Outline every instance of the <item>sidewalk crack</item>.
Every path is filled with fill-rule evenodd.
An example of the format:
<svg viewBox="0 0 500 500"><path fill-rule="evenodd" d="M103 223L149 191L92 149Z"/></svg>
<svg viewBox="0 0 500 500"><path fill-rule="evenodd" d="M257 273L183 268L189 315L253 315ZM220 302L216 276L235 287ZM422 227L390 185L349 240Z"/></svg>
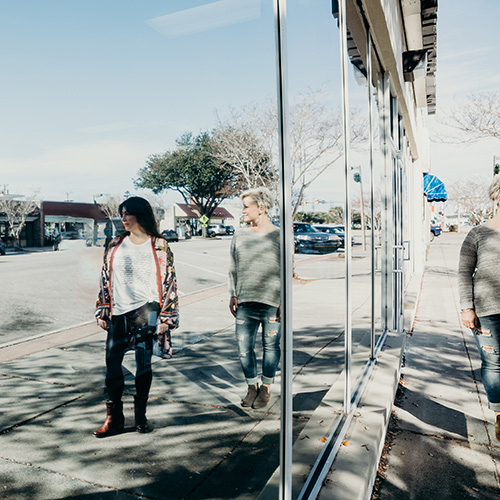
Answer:
<svg viewBox="0 0 500 500"><path fill-rule="evenodd" d="M15 424L7 428L0 431L0 436L5 434L24 425L37 419L42 416L50 413L69 404L82 398L84 396L79 394L79 396L49 409L25 420L21 422Z"/></svg>
<svg viewBox="0 0 500 500"><path fill-rule="evenodd" d="M158 500L153 497L148 497L141 493L138 493L124 489L120 489L106 485L101 484L65 474L57 471L33 464L29 462L22 462L11 458L0 456L0 460L1 460L15 464L24 466L69 479L93 486L101 488L112 491L120 491L145 500Z"/></svg>

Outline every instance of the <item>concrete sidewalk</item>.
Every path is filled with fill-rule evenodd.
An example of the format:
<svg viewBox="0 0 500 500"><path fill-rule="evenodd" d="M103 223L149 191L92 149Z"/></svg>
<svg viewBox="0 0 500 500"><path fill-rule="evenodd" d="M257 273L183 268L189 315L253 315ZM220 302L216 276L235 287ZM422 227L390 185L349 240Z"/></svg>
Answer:
<svg viewBox="0 0 500 500"><path fill-rule="evenodd" d="M174 343L177 353L171 361L155 359L153 385L147 414L156 430L144 436L134 432L132 407L134 360L130 353L124 365L128 371L125 397L126 433L97 441L91 432L103 422L104 334L91 324L0 350L0 498L38 500L132 498L180 500L239 499L276 498L273 477L279 464L280 381L278 376L270 405L264 410L245 409L240 406L244 385L233 336L233 321L228 311L227 292L224 288L185 298L182 307L182 328L176 333ZM462 235L445 234L431 244L412 336L390 332L340 451L320 493L319 500L358 500L369 499L399 379L401 361L407 339L403 377L396 410L397 428L392 423L389 433L394 439L386 464L385 477L375 494L382 499L499 498L498 475L499 443L495 443L491 417L478 376L478 357L470 332L460 332L454 277ZM338 257L314 257L296 267L304 279L294 286L294 394L294 497L298 494L330 428L342 413L344 352L343 345L342 264ZM353 342L353 373L360 371L369 356L369 303L367 289L369 261L359 254L353 278L354 321ZM420 278L410 288L407 314L412 318L420 284Z"/></svg>
<svg viewBox="0 0 500 500"><path fill-rule="evenodd" d="M175 357L171 360L154 359L154 377L147 414L155 430L146 436L136 433L133 428L134 360L131 353L125 357L126 385L124 400L126 423L125 433L98 441L92 431L102 424L105 414L103 396L105 335L94 323L0 348L0 498L29 500L133 498L178 500L239 499L256 499L279 465L280 381L277 377L270 404L263 411L239 406L245 389L234 338L234 323L228 309L227 289L220 287L204 294L182 298L182 327L174 335ZM316 257L300 266L307 279L294 286L294 303L298 314L294 321L294 437L299 436L320 405L329 388L335 385L343 367L342 304L332 309L332 290L344 289L336 273L344 264L337 258L323 258L324 270ZM361 327L352 340L355 350L367 356L366 331ZM361 292L355 305L357 313L366 322L368 302ZM360 273L358 286L362 288L367 273ZM321 311L333 314L327 321ZM336 419L336 411L330 411L330 418ZM368 265L360 256L359 266Z"/></svg>
<svg viewBox="0 0 500 500"><path fill-rule="evenodd" d="M481 380L479 356L472 333L461 326L456 275L460 246L465 234L445 233L431 244L413 331L408 338L399 390L373 498L384 500L475 499L500 499L499 467L500 463L500 443L495 438L492 411L487 408L487 400Z"/></svg>

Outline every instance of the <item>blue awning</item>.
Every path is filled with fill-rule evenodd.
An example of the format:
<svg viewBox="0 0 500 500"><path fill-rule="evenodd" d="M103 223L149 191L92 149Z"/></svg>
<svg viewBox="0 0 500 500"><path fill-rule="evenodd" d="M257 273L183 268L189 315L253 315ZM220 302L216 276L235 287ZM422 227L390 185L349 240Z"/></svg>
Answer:
<svg viewBox="0 0 500 500"><path fill-rule="evenodd" d="M437 177L433 175L428 174L424 174L424 178L423 182L424 188L424 193L427 197L427 202L442 201L447 201L447 194L445 186L443 182Z"/></svg>

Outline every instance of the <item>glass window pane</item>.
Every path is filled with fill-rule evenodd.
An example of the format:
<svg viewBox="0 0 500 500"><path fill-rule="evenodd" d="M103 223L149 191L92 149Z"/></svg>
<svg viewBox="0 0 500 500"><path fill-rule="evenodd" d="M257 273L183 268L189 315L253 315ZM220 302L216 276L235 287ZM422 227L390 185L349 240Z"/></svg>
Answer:
<svg viewBox="0 0 500 500"><path fill-rule="evenodd" d="M293 414L294 424L293 472L294 496L298 495L314 463L342 413L344 392L344 337L346 293L344 241L345 189L341 105L339 32L328 2L313 1L308 3L294 2L288 4L290 145L295 219L294 229L295 243L293 302L294 346Z"/></svg>
<svg viewBox="0 0 500 500"><path fill-rule="evenodd" d="M66 203L45 227L83 236L86 222L72 220L67 205L100 203L103 207L133 194L148 198L161 218L160 230L173 230L181 241L169 243L174 254L180 298L181 327L173 333L174 358L168 361L154 358L148 417L155 428L154 446L144 446L144 440L116 438L102 470L91 470L61 442L61 435L43 425L44 441L59 445L58 472L148 497L162 497L167 486L171 498L219 498L256 498L279 465L280 371L272 387L270 402L263 408L241 407L248 385L240 361L235 334L235 321L230 312L227 282L232 234L222 232L221 226L243 232L242 205L238 193L249 187L268 185L274 197L270 215L279 220L276 198L276 75L273 3L256 0L212 1L186 0L108 1L28 0L1 4L2 86L0 132L4 138L0 162L9 193L29 196L33 185L42 200ZM58 252L21 257L37 267L36 277L29 266L10 268L17 283L26 284L23 301L9 289L10 297L0 296L1 304L25 303L26 289L35 290L49 302L34 300L14 318L37 317L31 335L92 321L104 243L107 220L105 214L96 226L100 238L64 239ZM100 388L103 383L105 333L97 330L70 349L59 350L40 364L44 369L28 375L43 381L52 378L68 385L84 378L90 387ZM62 407L57 424L70 429L83 412L98 427L106 414L98 389ZM135 363L132 351L124 357L127 376L124 400L128 427L132 425ZM40 467L48 467L46 454L35 460L27 439L25 449L16 448L18 455ZM261 384L263 345L260 334L257 340L258 377ZM12 328L4 318L0 334L12 334ZM21 235L22 245L33 237L28 228ZM167 170L188 166L170 179ZM67 366L71 373L62 380L60 366ZM27 376L20 364L11 373ZM164 480L175 472L175 483ZM222 210L209 212L217 203ZM217 180L218 188L206 188Z"/></svg>

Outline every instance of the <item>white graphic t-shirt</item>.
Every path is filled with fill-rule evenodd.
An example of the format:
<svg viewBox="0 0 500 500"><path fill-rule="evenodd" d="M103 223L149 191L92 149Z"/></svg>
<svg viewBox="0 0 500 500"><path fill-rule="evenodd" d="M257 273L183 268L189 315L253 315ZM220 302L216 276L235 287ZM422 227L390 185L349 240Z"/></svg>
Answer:
<svg viewBox="0 0 500 500"><path fill-rule="evenodd" d="M156 267L150 238L145 243L138 245L131 242L129 237L127 236L117 250L115 254L113 262L112 285L113 314L119 315L133 310L149 302L155 301L158 302L159 296L157 281Z"/></svg>

